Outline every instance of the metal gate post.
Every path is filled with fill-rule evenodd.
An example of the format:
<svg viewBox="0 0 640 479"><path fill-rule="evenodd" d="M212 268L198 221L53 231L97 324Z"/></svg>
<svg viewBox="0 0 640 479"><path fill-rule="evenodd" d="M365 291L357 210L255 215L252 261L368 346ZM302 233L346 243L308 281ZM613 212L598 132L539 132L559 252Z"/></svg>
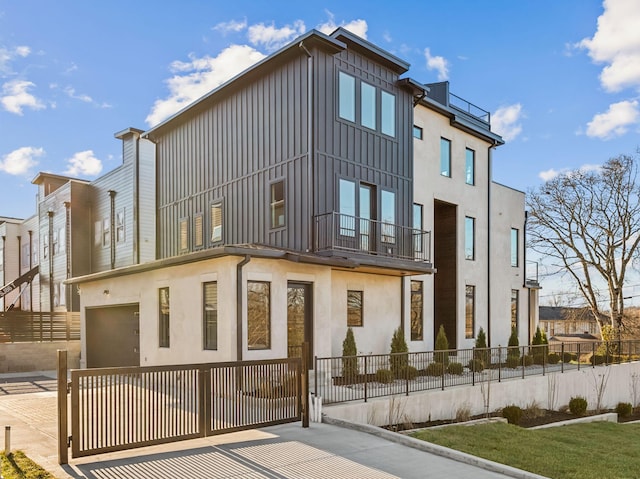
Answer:
<svg viewBox="0 0 640 479"><path fill-rule="evenodd" d="M302 381L302 385L300 393L301 395L301 403L302 425L303 428L309 428L309 353L309 342L303 342L302 347L302 355L301 368L300 372Z"/></svg>
<svg viewBox="0 0 640 479"><path fill-rule="evenodd" d="M68 393L67 384L67 350L57 350L57 398L58 432L58 461L60 465L68 463L68 402L67 397Z"/></svg>

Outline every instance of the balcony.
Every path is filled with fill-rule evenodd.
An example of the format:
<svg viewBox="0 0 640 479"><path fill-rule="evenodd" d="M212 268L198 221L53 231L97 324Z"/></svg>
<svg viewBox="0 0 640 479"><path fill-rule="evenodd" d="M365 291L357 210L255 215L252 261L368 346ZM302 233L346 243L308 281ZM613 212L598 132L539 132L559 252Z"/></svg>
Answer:
<svg viewBox="0 0 640 479"><path fill-rule="evenodd" d="M539 267L538 262L534 261L526 260L525 277L525 287L536 289L540 289L539 276Z"/></svg>
<svg viewBox="0 0 640 479"><path fill-rule="evenodd" d="M342 251L369 257L384 257L409 261L431 263L431 236L429 232L374 220L332 212L315 217L315 241L314 246L317 253L331 254L338 251Z"/></svg>

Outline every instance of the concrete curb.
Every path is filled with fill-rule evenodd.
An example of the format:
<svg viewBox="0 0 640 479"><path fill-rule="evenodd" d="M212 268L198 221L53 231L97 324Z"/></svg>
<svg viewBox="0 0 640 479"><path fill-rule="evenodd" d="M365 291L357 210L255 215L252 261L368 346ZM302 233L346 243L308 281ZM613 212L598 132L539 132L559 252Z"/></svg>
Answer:
<svg viewBox="0 0 640 479"><path fill-rule="evenodd" d="M351 429L376 436L389 441L426 452L430 453L486 470L517 479L551 479L546 477L478 457L455 450L417 439L374 426L333 418L323 415L322 422L344 428Z"/></svg>
<svg viewBox="0 0 640 479"><path fill-rule="evenodd" d="M546 428L556 427L574 424L597 422L611 422L618 423L618 413L605 413L599 415L589 416L573 419L546 424L529 428L529 430L545 429Z"/></svg>

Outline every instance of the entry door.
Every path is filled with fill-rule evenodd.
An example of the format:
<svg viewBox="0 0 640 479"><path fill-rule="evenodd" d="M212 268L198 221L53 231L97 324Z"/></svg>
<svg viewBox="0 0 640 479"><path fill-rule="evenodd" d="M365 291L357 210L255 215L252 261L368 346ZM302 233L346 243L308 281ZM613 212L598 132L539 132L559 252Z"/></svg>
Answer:
<svg viewBox="0 0 640 479"><path fill-rule="evenodd" d="M138 304L100 308L90 308L85 310L86 324L87 358L87 367L91 368L98 367L140 366L139 308Z"/></svg>
<svg viewBox="0 0 640 479"><path fill-rule="evenodd" d="M360 250L365 251L375 251L375 221L374 223L376 210L375 205L375 190L374 186L365 184L360 184L359 191L359 223Z"/></svg>
<svg viewBox="0 0 640 479"><path fill-rule="evenodd" d="M287 333L288 357L301 357L302 349L302 342L309 342L309 366L313 357L313 312L312 283L289 282L287 294Z"/></svg>

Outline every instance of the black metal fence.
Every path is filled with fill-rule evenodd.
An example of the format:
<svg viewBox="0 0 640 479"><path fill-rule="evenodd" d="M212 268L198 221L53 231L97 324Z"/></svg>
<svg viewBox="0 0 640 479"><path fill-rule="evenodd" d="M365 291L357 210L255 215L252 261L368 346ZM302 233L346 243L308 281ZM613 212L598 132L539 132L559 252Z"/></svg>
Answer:
<svg viewBox="0 0 640 479"><path fill-rule="evenodd" d="M80 312L37 312L15 311L0 312L0 343L33 342L46 342L80 340Z"/></svg>
<svg viewBox="0 0 640 479"><path fill-rule="evenodd" d="M328 404L359 400L366 401L370 398L402 394L407 395L412 392L446 388L461 385L474 385L479 382L510 379L571 370L640 360L640 341L616 341L618 342L560 343L539 346L503 347L481 349L477 348L470 349L337 357L315 358L315 378L313 386L314 395L322 397L323 403Z"/></svg>

